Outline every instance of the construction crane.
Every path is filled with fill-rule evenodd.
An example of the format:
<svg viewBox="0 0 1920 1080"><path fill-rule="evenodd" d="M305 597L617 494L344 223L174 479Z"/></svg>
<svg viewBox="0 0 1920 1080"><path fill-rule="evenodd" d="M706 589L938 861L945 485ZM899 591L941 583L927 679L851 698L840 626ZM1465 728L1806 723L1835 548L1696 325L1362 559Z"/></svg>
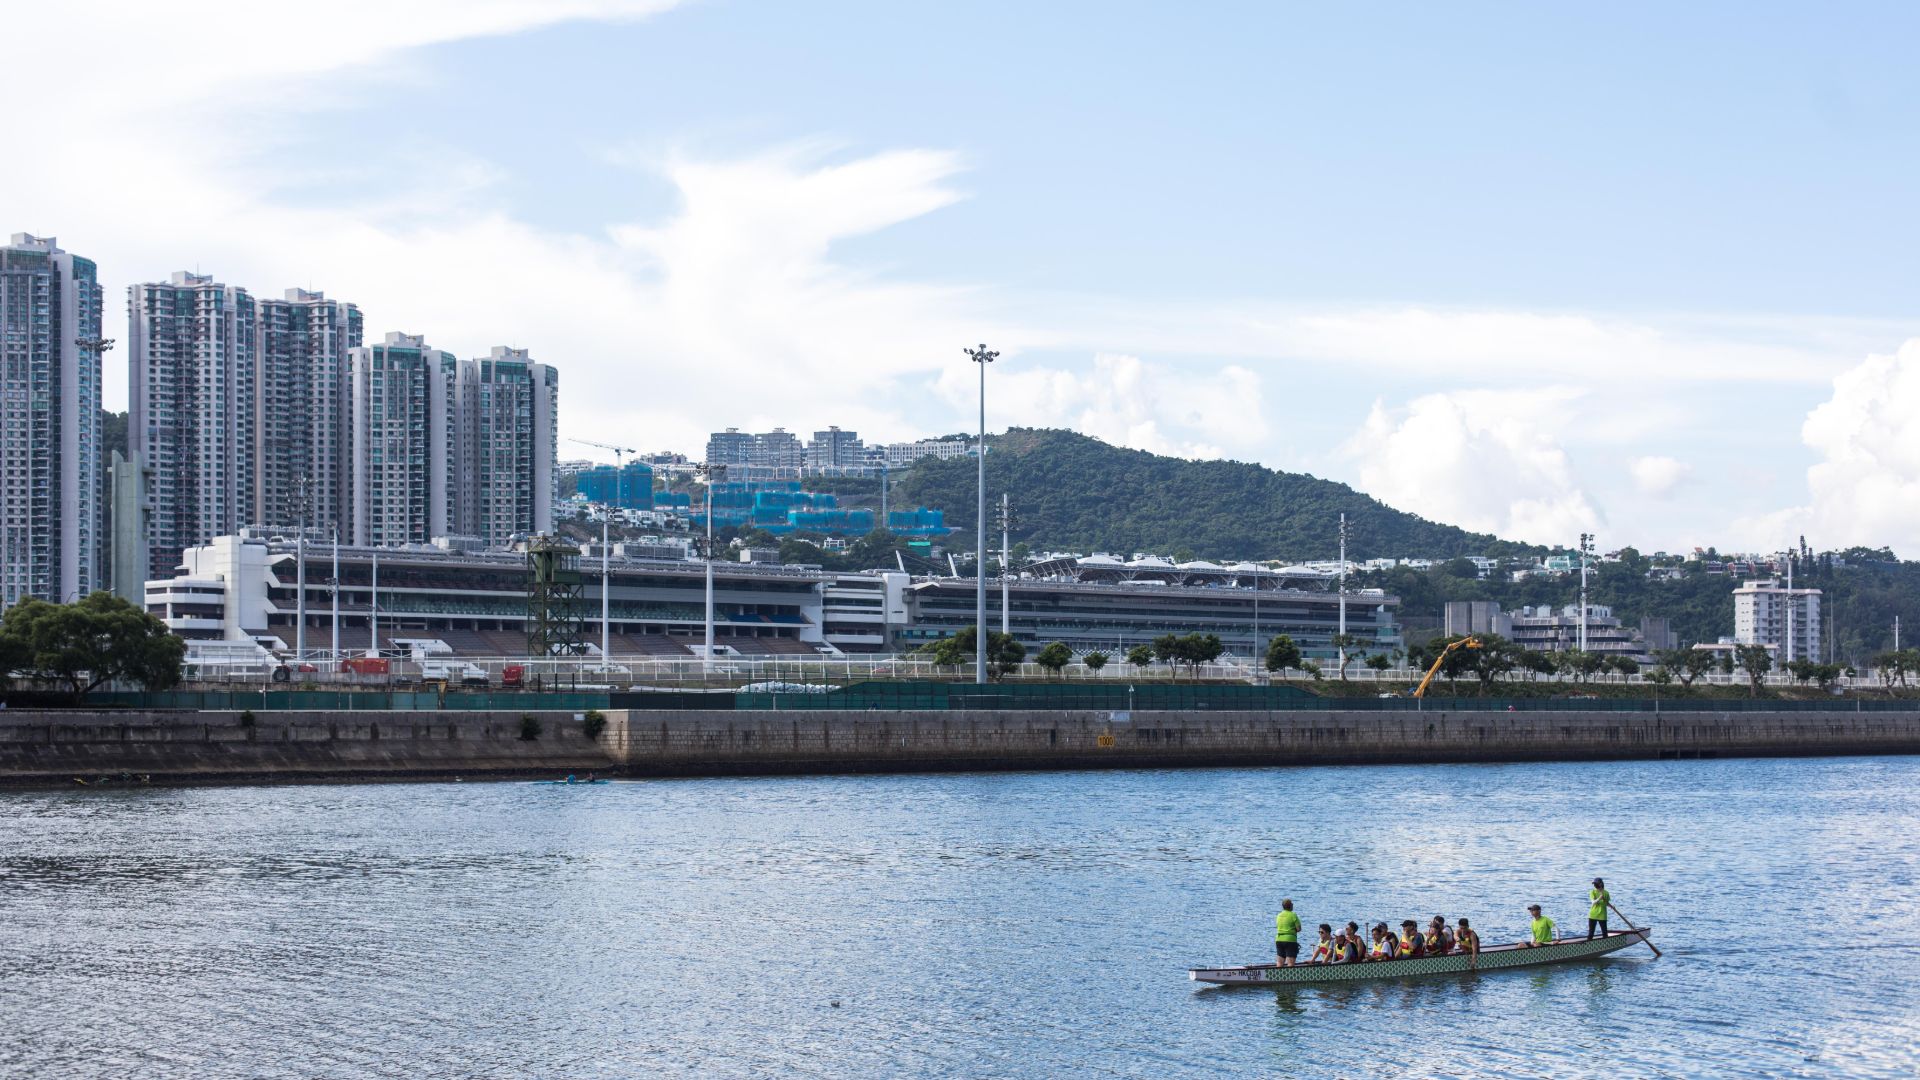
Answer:
<svg viewBox="0 0 1920 1080"><path fill-rule="evenodd" d="M1457 649L1481 649L1485 646L1477 637L1465 636L1445 646L1440 652L1413 694L1414 698L1423 698L1424 694L1449 655Z"/></svg>
<svg viewBox="0 0 1920 1080"><path fill-rule="evenodd" d="M569 437L567 441L611 451L616 455L616 466L623 464L623 455L637 453L634 449L617 446L573 437Z"/></svg>

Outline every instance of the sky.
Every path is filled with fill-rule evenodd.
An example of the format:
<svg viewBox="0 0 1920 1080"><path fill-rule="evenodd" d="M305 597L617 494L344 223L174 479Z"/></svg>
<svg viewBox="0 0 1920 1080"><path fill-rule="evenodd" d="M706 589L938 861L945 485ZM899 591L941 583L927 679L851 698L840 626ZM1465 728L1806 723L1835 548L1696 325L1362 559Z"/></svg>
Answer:
<svg viewBox="0 0 1920 1080"><path fill-rule="evenodd" d="M562 436L699 455L709 430L847 427L876 442L972 429L979 386L963 345L989 343L988 426L1057 425L1153 452L1246 460L1350 483L1402 510L1520 540L1662 550L1877 546L1920 555L1920 227L1910 179L1920 172L1920 70L1909 57L1920 15L1912 5L1662 4L1567 5L752 2L742 0L428 0L166 5L69 2L8 9L15 154L0 169L0 231L50 236L99 264L124 343L124 286L190 268L267 297L298 285L361 305L370 339L401 330L468 357L510 344L560 368ZM125 350L108 357L109 406L125 403ZM561 456L607 456L567 442Z"/></svg>

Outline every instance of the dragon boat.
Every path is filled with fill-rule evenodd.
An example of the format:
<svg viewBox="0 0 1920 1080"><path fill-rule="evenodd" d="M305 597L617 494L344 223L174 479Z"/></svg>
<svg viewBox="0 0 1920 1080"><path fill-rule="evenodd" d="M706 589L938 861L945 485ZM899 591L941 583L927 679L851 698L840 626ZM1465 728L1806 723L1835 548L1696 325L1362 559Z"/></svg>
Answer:
<svg viewBox="0 0 1920 1080"><path fill-rule="evenodd" d="M1503 945L1482 948L1475 958L1459 951L1441 955L1335 964L1305 963L1289 967L1267 964L1189 969L1191 980L1224 986L1313 985L1542 966L1596 958L1648 941L1650 926L1612 932L1603 937L1589 939L1580 937L1561 938L1541 946Z"/></svg>

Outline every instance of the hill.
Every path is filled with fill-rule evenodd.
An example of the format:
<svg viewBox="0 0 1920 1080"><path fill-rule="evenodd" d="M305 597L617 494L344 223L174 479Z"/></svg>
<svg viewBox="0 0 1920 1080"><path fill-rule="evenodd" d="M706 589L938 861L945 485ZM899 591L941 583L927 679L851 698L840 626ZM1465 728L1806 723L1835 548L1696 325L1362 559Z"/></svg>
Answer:
<svg viewBox="0 0 1920 1080"><path fill-rule="evenodd" d="M1067 430L1016 428L988 439L987 489L990 502L1009 493L1018 523L1013 535L1039 548L1180 554L1212 559L1303 559L1332 557L1336 551L1339 513L1349 515L1349 557L1496 555L1538 550L1406 514L1339 483L1235 461L1194 461L1117 447ZM938 461L923 459L894 484L892 506L933 506L945 510L947 523L970 535L975 519L976 463L970 458ZM957 537L955 547L972 547Z"/></svg>

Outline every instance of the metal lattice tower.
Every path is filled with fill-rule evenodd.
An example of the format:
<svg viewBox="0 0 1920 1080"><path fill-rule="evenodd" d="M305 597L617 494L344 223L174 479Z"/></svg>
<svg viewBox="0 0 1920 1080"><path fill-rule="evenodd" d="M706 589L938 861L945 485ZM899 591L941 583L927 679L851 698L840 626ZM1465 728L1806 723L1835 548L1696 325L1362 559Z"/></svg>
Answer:
<svg viewBox="0 0 1920 1080"><path fill-rule="evenodd" d="M584 595L579 563L580 549L556 537L543 535L529 539L527 546L528 655L538 657L578 654L585 645Z"/></svg>

